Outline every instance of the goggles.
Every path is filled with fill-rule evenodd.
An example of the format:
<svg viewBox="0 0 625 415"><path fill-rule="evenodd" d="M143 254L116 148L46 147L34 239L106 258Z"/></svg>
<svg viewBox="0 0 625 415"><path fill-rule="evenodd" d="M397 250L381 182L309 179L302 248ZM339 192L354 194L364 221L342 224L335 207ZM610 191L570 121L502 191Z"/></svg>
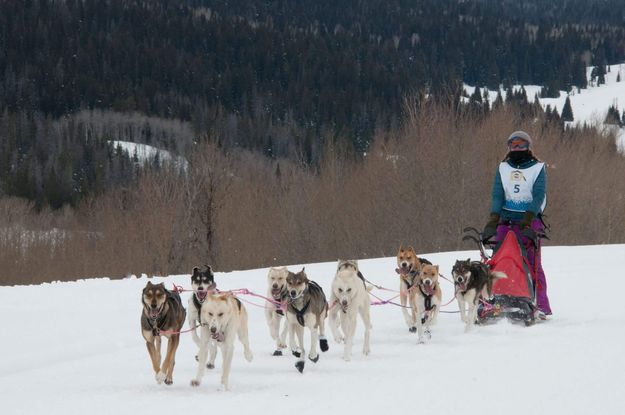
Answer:
<svg viewBox="0 0 625 415"><path fill-rule="evenodd" d="M508 141L508 148L511 150L525 150L529 149L529 142L522 138L516 137Z"/></svg>

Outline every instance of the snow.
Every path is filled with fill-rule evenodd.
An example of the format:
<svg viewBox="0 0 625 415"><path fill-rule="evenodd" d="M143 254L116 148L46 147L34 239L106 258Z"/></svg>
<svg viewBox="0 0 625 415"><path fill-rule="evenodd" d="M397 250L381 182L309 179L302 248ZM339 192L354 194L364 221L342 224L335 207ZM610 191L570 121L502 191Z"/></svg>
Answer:
<svg viewBox="0 0 625 415"><path fill-rule="evenodd" d="M188 166L188 161L184 158L171 153L171 152L149 145L125 141L116 140L112 140L111 143L114 148L119 147L131 157L132 157L136 154L139 162L141 163L153 161L157 154L161 162L166 163L170 163L175 167L179 167L186 171Z"/></svg>
<svg viewBox="0 0 625 415"><path fill-rule="evenodd" d="M570 125L593 125L600 129L606 128L603 122L610 106L615 105L621 114L625 107L625 64L609 65L610 71L605 74L606 83L602 85L593 85L589 81L588 88L580 89L576 88L569 94L574 120ZM567 91L560 91L560 98L540 98L541 85L523 85L529 101L532 102L537 94L541 105L544 109L549 105L552 109L556 108L561 115L567 96ZM619 128L607 128L612 131L616 130L617 144L623 153L625 150L625 129ZM464 84L464 88L469 97L475 91L475 87ZM497 96L497 91L489 91L489 103L493 103ZM593 67L587 67L587 79L589 80ZM504 100L506 99L506 91L502 89L501 93ZM513 90L519 90L522 85L514 85ZM617 82L619 72L621 81Z"/></svg>
<svg viewBox="0 0 625 415"><path fill-rule="evenodd" d="M274 345L266 325L262 308L247 304L254 362L245 362L239 342L236 346L228 393L218 391L222 355L217 357L217 369L208 370L201 387L193 388L188 384L196 372L195 347L188 334L182 334L172 386L156 385L139 327L141 290L148 280L144 277L119 280L97 279L29 286L0 287L0 308L3 318L0 369L0 407L3 414L81 414L206 413L238 414L253 413L291 414L405 412L462 414L550 414L618 414L625 408L623 345L625 341L625 316L621 303L625 287L622 271L625 245L547 247L542 251L554 316L552 320L528 328L504 322L465 333L458 314L441 314L430 343L418 346L415 335L408 332L399 308L391 305L372 307L371 355L364 357L361 353L363 332L359 321L351 363L341 360L342 346L334 343L329 332L330 348L316 365L308 361L303 375L294 368L294 356L271 357ZM245 287L264 295L267 269L215 274L221 290ZM359 261L364 275L373 282L394 289L398 288L394 257ZM477 258L476 250L422 255L441 266L441 272L447 276L455 259ZM305 265L310 278L320 283L328 296L335 262ZM190 288L188 274L154 279ZM452 285L443 280L443 302L452 296ZM455 301L443 310L458 310ZM392 292L374 291L387 299ZM242 297L246 301L259 302L255 297ZM189 293L182 293L185 306ZM293 272L302 266L289 266Z"/></svg>

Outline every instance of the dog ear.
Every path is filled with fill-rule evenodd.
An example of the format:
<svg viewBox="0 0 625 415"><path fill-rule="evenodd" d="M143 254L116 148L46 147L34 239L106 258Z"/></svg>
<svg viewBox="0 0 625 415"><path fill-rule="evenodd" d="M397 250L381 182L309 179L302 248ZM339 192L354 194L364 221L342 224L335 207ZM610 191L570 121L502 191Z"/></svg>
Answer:
<svg viewBox="0 0 625 415"><path fill-rule="evenodd" d="M408 251L416 252L412 246L409 246L408 249Z"/></svg>
<svg viewBox="0 0 625 415"><path fill-rule="evenodd" d="M466 262L469 263L470 263L471 259L469 258L468 257Z"/></svg>
<svg viewBox="0 0 625 415"><path fill-rule="evenodd" d="M205 272L210 273L212 272L212 267L208 265L205 264L206 269Z"/></svg>
<svg viewBox="0 0 625 415"><path fill-rule="evenodd" d="M435 268L438 275L439 272L439 265L436 265Z"/></svg>
<svg viewBox="0 0 625 415"><path fill-rule="evenodd" d="M403 244L404 243L400 243L399 251L402 252L404 251Z"/></svg>
<svg viewBox="0 0 625 415"><path fill-rule="evenodd" d="M195 277L199 276L200 271L198 267L194 267L193 270L193 272L192 276Z"/></svg>

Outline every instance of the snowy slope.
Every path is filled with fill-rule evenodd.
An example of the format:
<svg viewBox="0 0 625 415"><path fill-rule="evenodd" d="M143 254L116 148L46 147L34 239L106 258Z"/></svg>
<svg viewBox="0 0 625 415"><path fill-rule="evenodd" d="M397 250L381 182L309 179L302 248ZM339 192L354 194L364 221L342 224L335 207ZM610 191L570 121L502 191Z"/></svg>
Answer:
<svg viewBox="0 0 625 415"><path fill-rule="evenodd" d="M248 304L253 362L244 361L241 346L237 343L232 371L230 392L218 392L221 356L214 371L208 371L199 389L188 386L196 371L195 347L187 333L182 337L172 386L156 385L139 327L140 293L147 278L112 281L100 279L35 286L0 287L0 308L3 318L0 369L0 406L2 414L137 414L149 413L294 414L371 414L384 411L436 414L622 414L625 407L625 360L623 356L625 317L621 303L625 286L622 270L625 245L552 247L544 248L544 264L550 286L550 295L555 315L551 321L527 328L504 322L465 334L457 314L442 314L428 344L416 345L416 335L408 333L399 308L389 305L372 307L372 353L366 358L361 355L362 331L359 325L352 362L341 360L342 347L330 340L330 349L315 366L308 361L303 375L296 372L293 356L275 357L262 309ZM220 289L245 287L264 294L267 269L216 274ZM368 279L394 289L398 286L393 257L361 261L361 269ZM328 293L336 263L306 265L308 276L320 283ZM474 251L423 255L441 266L442 273L448 275L455 258L478 257ZM154 279L189 287L188 275ZM452 293L452 285L443 281L443 299L446 303ZM455 302L445 310L458 309Z"/></svg>
<svg viewBox="0 0 625 415"><path fill-rule="evenodd" d="M594 86L589 83L588 88L579 90L575 88L569 96L574 118L573 125L586 123L600 128L604 127L603 122L610 106L615 104L621 113L625 107L625 64L609 65L610 71L605 75L606 83L599 86ZM561 115L567 96L566 91L560 91L560 98L539 98L540 103L544 109L549 105L552 109L556 108ZM529 102L533 102L535 95L540 96L541 86L533 85L524 85ZM625 129L618 129L617 134L621 151L625 151ZM475 86L464 85L464 88L469 97L475 90ZM493 103L497 96L497 91L489 91L489 102ZM587 78L589 81L593 67L587 67ZM506 97L505 90L500 90L504 101ZM517 91L521 86L517 85L512 88ZM621 81L617 82L619 72Z"/></svg>
<svg viewBox="0 0 625 415"><path fill-rule="evenodd" d="M111 143L114 148L119 147L131 157L132 157L136 154L137 158L140 163L143 163L147 161L151 161L158 155L160 162L169 163L175 167L179 167L185 170L188 168L188 162L185 158L176 155L166 150L160 149L156 147L144 144L117 140L112 140Z"/></svg>

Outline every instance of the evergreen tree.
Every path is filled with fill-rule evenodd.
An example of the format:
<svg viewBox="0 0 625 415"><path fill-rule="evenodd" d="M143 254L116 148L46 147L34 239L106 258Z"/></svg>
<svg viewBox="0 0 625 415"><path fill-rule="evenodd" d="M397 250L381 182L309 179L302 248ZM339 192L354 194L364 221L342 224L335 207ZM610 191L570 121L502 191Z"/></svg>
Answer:
<svg viewBox="0 0 625 415"><path fill-rule="evenodd" d="M503 98L501 94L501 90L498 90L497 96L494 102L493 101L492 109L494 110L502 107L503 105Z"/></svg>
<svg viewBox="0 0 625 415"><path fill-rule="evenodd" d="M564 106L562 110L562 113L561 117L563 121L567 121L572 122L574 119L573 113L570 101L570 98L567 96Z"/></svg>
<svg viewBox="0 0 625 415"><path fill-rule="evenodd" d="M608 110L606 117L604 121L605 124L617 125L621 126L621 118L620 113L617 107L613 105L611 105Z"/></svg>

